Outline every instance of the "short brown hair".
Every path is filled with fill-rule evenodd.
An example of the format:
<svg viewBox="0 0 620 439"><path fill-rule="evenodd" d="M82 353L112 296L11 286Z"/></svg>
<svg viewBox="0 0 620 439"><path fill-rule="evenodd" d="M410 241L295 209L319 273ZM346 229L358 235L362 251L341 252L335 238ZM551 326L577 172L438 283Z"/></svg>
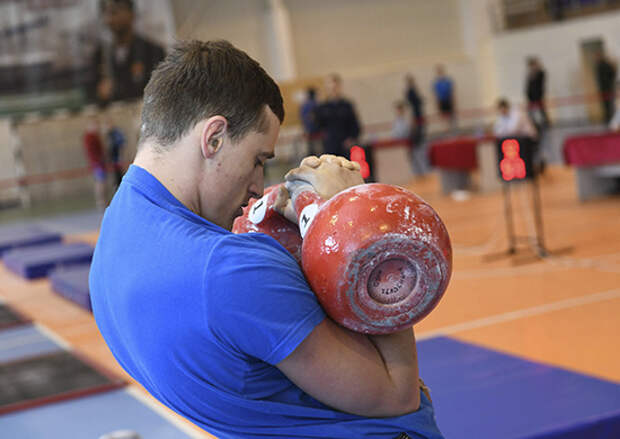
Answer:
<svg viewBox="0 0 620 439"><path fill-rule="evenodd" d="M251 130L265 131L265 104L269 107L282 123L284 114L282 97L278 86L257 62L228 42L223 40L203 42L194 40L177 43L166 57L153 72L150 80L145 89L142 113L141 141L152 137L162 146L169 145L183 136L201 120L216 115L224 116L228 122L228 133L232 140L242 137Z"/></svg>
<svg viewBox="0 0 620 439"><path fill-rule="evenodd" d="M500 98L497 103L497 107L500 109L507 109L511 106L510 105L509 101L505 98Z"/></svg>

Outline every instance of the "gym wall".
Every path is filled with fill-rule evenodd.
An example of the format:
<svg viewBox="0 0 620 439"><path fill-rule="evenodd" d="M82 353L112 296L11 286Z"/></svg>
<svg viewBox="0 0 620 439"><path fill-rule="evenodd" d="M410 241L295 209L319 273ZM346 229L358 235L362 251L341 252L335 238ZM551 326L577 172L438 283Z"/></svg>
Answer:
<svg viewBox="0 0 620 439"><path fill-rule="evenodd" d="M457 101L465 107L481 105L481 92L475 60L465 55L463 43L462 8L468 6L461 0L444 0L437 2L422 0L355 0L318 0L310 2L303 0L282 0L289 14L298 79L282 83L287 90L333 72L339 72L344 80L345 93L355 101L362 123L366 125L392 121L393 113L393 101L403 98L404 76L409 71L417 77L419 89L427 100L427 112L436 112L430 88L436 63L442 62L457 83ZM182 0L173 2L179 38L194 38L205 39L224 38L243 49L263 64L267 71L272 71L268 54L269 42L265 30L268 1L231 0L224 2L209 2L197 7L196 2ZM287 112L290 116L297 112L297 102L287 100Z"/></svg>
<svg viewBox="0 0 620 439"><path fill-rule="evenodd" d="M493 49L495 60L495 73L499 90L503 95L516 102L523 101L524 80L526 72L525 58L534 55L539 57L547 72L548 99L572 96L579 96L596 91L587 89L584 66L580 46L583 41L595 39L603 40L606 51L612 58L620 59L620 11L558 23L554 23L521 31L513 31L497 35L493 41ZM551 109L552 117L556 120L576 120L588 118L588 108L583 105L560 106Z"/></svg>
<svg viewBox="0 0 620 439"><path fill-rule="evenodd" d="M171 2L177 29L177 38L182 39L197 39L201 40L224 39L247 52L251 56L269 70L264 25L266 8L264 0L236 0L214 1L176 0Z"/></svg>

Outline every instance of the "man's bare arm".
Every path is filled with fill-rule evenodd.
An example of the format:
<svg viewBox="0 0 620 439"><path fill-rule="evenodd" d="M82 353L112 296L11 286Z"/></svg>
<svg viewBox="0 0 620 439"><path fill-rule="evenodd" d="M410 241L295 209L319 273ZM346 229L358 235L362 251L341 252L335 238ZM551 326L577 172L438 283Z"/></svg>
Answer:
<svg viewBox="0 0 620 439"><path fill-rule="evenodd" d="M326 318L289 356L276 366L303 390L323 403L339 410L369 417L384 417L401 415L418 409L420 401L417 358L414 334L412 329L385 336L368 336L353 332ZM291 170L285 177L287 186L293 199L281 204L283 213L292 210L296 192L309 185L325 200L344 189L363 183L358 164L337 156L324 155L319 157L306 157L297 168ZM288 193L281 192L282 199L288 199ZM296 221L294 213L291 220Z"/></svg>
<svg viewBox="0 0 620 439"><path fill-rule="evenodd" d="M412 329L389 335L375 336L368 336L350 331L326 318L290 355L281 362L277 366L287 377L308 394L327 405L342 411L369 417L385 417L396 416L418 410L420 402L417 355L414 334Z"/></svg>

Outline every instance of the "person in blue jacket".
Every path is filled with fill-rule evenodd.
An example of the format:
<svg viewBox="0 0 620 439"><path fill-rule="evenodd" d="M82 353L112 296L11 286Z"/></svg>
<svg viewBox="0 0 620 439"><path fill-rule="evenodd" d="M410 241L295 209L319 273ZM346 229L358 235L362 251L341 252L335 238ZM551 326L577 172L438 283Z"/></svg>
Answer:
<svg viewBox="0 0 620 439"><path fill-rule="evenodd" d="M444 66L440 64L436 66L436 77L433 83L433 90L436 98L438 110L441 116L447 120L452 128L454 128L456 124L456 114L454 92L454 88L455 88L453 80L446 74Z"/></svg>
<svg viewBox="0 0 620 439"><path fill-rule="evenodd" d="M274 238L260 233L232 234L232 223L250 199L262 196L264 163L272 156L284 113L280 89L255 60L226 41L180 42L155 70L145 90L141 130L137 154L105 214L92 263L89 282L93 312L101 334L121 366L163 404L219 438L441 438L429 396L419 380L415 337L412 329L379 337L347 331L325 315L295 259ZM358 166L341 157L328 156L305 158L292 177L326 197L362 182ZM278 206L289 204L283 191Z"/></svg>

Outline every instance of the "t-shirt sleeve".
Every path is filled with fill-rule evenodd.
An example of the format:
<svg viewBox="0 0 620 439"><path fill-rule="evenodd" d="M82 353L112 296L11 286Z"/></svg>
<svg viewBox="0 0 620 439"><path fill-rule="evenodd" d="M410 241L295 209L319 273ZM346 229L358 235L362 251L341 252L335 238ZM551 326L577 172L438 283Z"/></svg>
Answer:
<svg viewBox="0 0 620 439"><path fill-rule="evenodd" d="M223 345L239 354L247 354L274 365L286 358L311 332L326 317L303 275L299 266L291 255L272 238L261 234L225 235L216 246L215 245L207 263L205 274L206 319L208 328Z"/></svg>

